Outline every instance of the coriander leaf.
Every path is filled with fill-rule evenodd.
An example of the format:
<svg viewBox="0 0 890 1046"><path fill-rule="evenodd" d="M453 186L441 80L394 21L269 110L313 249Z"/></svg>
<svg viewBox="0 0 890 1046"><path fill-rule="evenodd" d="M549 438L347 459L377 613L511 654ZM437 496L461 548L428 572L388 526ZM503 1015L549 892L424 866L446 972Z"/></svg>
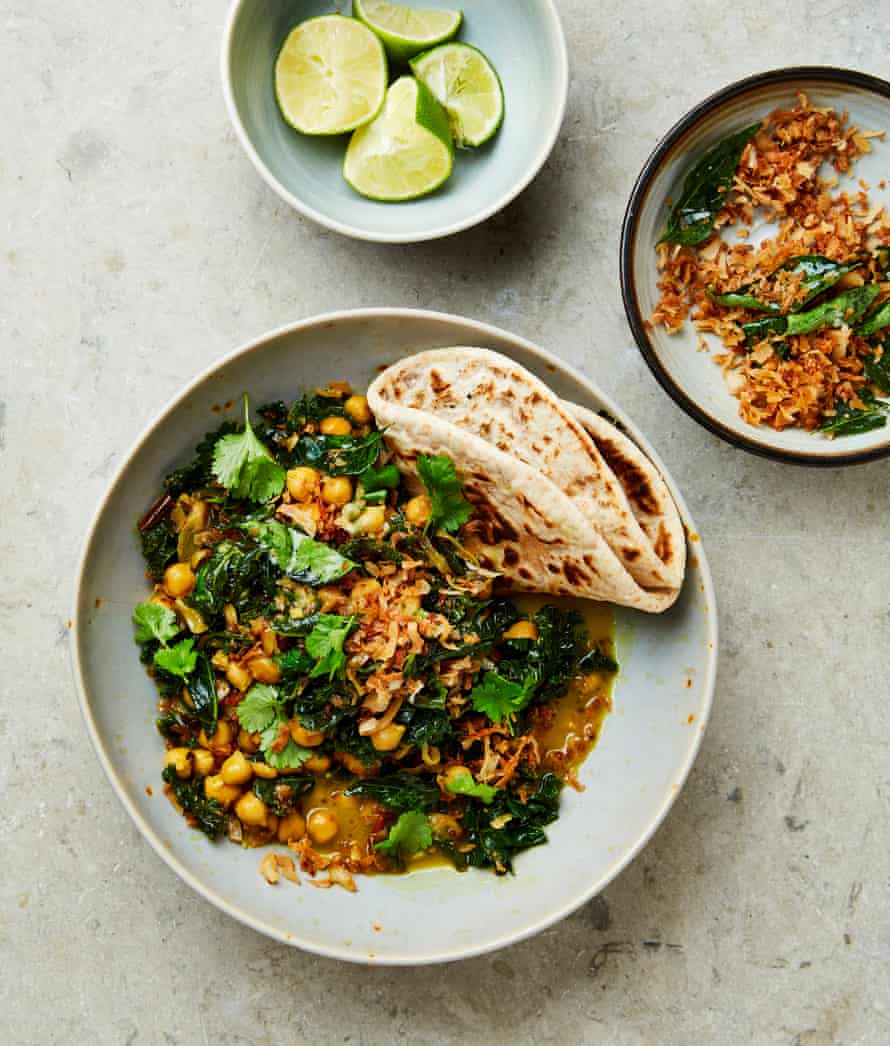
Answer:
<svg viewBox="0 0 890 1046"><path fill-rule="evenodd" d="M163 670L184 680L193 672L196 666L198 654L193 648L194 640L189 638L181 641L172 647L162 647L155 652L154 659L154 664Z"/></svg>
<svg viewBox="0 0 890 1046"><path fill-rule="evenodd" d="M509 680L494 672L485 672L481 681L474 686L469 695L470 702L474 710L485 714L494 724L509 723L511 716L525 707L530 701L534 691L535 682L534 677L530 676L520 683Z"/></svg>
<svg viewBox="0 0 890 1046"><path fill-rule="evenodd" d="M309 675L314 678L325 674L330 680L344 668L346 657L343 648L345 640L356 625L356 616L344 617L337 615L320 614L312 631L306 637L306 651L318 661Z"/></svg>
<svg viewBox="0 0 890 1046"><path fill-rule="evenodd" d="M432 830L428 817L419 811L412 810L402 813L390 830L387 839L377 844L374 848L397 861L403 856L411 856L431 847L433 842Z"/></svg>
<svg viewBox="0 0 890 1046"><path fill-rule="evenodd" d="M334 548L310 538L295 528L276 521L252 522L247 525L247 532L265 549L276 566L294 580L315 586L338 580L355 568L355 564L343 556Z"/></svg>
<svg viewBox="0 0 890 1046"><path fill-rule="evenodd" d="M468 769L463 768L458 772L452 773L446 782L446 790L453 794L476 798L480 799L485 805L489 805L497 796L500 789L475 781Z"/></svg>
<svg viewBox="0 0 890 1046"><path fill-rule="evenodd" d="M155 639L166 647L168 641L174 637L181 630L174 612L159 604L141 603L134 610L132 619L137 628L135 638L137 643L145 643Z"/></svg>
<svg viewBox="0 0 890 1046"><path fill-rule="evenodd" d="M275 462L267 449L256 436L250 424L247 398L245 395L245 427L243 433L225 435L216 442L213 458L213 472L218 481L236 497L261 502L267 501L281 493L285 483L285 470Z"/></svg>
<svg viewBox="0 0 890 1046"><path fill-rule="evenodd" d="M433 456L421 454L417 460L418 474L430 498L432 508L428 526L452 532L456 531L467 522L473 511L471 504L462 495L462 485L450 458L443 454Z"/></svg>
<svg viewBox="0 0 890 1046"><path fill-rule="evenodd" d="M273 751L269 748L264 748L263 753L267 764L279 770L297 769L313 756L313 750L298 745L290 738L285 747L279 752Z"/></svg>
<svg viewBox="0 0 890 1046"><path fill-rule="evenodd" d="M272 686L256 683L250 689L238 705L236 709L240 725L249 733L253 733L265 731L282 716L283 706L279 698L277 690Z"/></svg>

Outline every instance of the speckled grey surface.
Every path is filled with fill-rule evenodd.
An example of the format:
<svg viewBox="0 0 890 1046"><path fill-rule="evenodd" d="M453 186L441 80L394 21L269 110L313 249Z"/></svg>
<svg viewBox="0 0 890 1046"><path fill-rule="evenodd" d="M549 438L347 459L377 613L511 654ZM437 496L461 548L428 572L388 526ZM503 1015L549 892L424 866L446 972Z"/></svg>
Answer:
<svg viewBox="0 0 890 1046"><path fill-rule="evenodd" d="M702 0L614 5L562 0L574 77L562 140L540 178L507 212L476 231L424 248L384 248L350 242L293 217L258 180L229 131L216 79L222 7L174 0L21 4L4 0L0 49L5 148L0 163L3 257L0 273L0 617L4 666L0 680L0 853L0 1041L12 1044L233 1044L670 1043L882 1044L890 1040L890 704L890 609L885 522L890 505L886 462L846 471L793 471L734 452L687 420L651 379L625 328L617 284L617 231L631 181L659 133L707 92L740 75L791 62L830 62L886 73L890 3L802 1L716 5ZM355 968L305 956L246 931L181 886L132 829L89 748L70 683L66 625L76 553L95 504L123 450L184 379L245 338L294 318L327 309L374 304L429 306L490 320L537 340L590 373L643 425L685 492L707 544L721 606L723 642L715 715L688 787L650 847L604 895L544 936L493 956L443 968L391 970Z"/></svg>

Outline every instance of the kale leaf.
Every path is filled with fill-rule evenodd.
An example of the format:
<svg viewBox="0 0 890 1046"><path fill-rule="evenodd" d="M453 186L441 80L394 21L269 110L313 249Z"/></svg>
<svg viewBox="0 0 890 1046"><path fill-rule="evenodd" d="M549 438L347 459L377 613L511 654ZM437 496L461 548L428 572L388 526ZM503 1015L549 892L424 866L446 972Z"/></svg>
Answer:
<svg viewBox="0 0 890 1046"><path fill-rule="evenodd" d="M225 811L216 799L207 799L204 790L204 779L198 776L184 781L178 777L173 766L167 766L162 773L163 779L169 786L177 803L190 817L195 826L211 839L216 839L221 835L225 827L226 819Z"/></svg>
<svg viewBox="0 0 890 1046"><path fill-rule="evenodd" d="M358 780L346 790L346 795L355 795L370 798L398 812L413 810L428 811L434 807L440 796L440 789L425 776L400 771L389 775Z"/></svg>
<svg viewBox="0 0 890 1046"><path fill-rule="evenodd" d="M148 573L153 581L160 582L167 566L177 557L177 536L169 520L165 519L150 529L140 531L140 538L143 556Z"/></svg>

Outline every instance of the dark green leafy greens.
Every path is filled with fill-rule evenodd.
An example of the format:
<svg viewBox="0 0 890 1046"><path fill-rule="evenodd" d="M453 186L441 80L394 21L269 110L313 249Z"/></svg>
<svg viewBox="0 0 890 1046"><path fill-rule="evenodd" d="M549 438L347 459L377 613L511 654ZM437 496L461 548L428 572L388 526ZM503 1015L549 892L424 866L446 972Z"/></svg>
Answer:
<svg viewBox="0 0 890 1046"><path fill-rule="evenodd" d="M196 776L186 780L179 779L173 766L167 766L162 773L163 778L170 788L177 803L193 819L194 825L211 839L217 839L224 830L226 822L225 811L216 799L207 799L204 792L204 779Z"/></svg>
<svg viewBox="0 0 890 1046"><path fill-rule="evenodd" d="M870 337L878 331L890 326L890 299L882 304L869 314L865 316L861 323L855 328L854 332L861 337Z"/></svg>
<svg viewBox="0 0 890 1046"><path fill-rule="evenodd" d="M297 809L298 800L312 789L315 782L311 776L304 777L292 775L283 778L267 779L255 777L252 786L253 793L268 805L274 814L280 817L293 812Z"/></svg>
<svg viewBox="0 0 890 1046"><path fill-rule="evenodd" d="M315 586L330 583L339 579L354 569L355 564L346 558L330 545L312 539L294 527L275 521L251 521L244 526L247 532L268 554L274 565L292 579Z"/></svg>
<svg viewBox="0 0 890 1046"><path fill-rule="evenodd" d="M237 432L237 426L234 422L226 421L217 429L205 435L195 449L195 456L190 463L169 473L164 481L164 489L173 498L187 492L194 492L212 486L216 481L213 466L214 449L221 438Z"/></svg>
<svg viewBox="0 0 890 1046"><path fill-rule="evenodd" d="M886 350L879 360L871 356L864 359L864 373L867 379L879 388L885 395L890 395L890 354Z"/></svg>
<svg viewBox="0 0 890 1046"><path fill-rule="evenodd" d="M804 295L790 312L799 312L804 306L840 281L844 276L858 268L864 263L860 260L844 263L837 262L820 255L803 255L791 258L772 273L768 279L773 280L781 274L788 273L792 278L800 276L799 289ZM749 284L732 292L717 295L708 290L708 295L716 304L753 309L777 314L781 312L780 306L773 302L764 302L751 292L753 285Z"/></svg>
<svg viewBox="0 0 890 1046"><path fill-rule="evenodd" d="M809 310L780 317L769 317L741 325L748 345L752 347L771 334L801 335L811 333L826 327L855 326L880 292L877 284L867 284L843 292Z"/></svg>
<svg viewBox="0 0 890 1046"><path fill-rule="evenodd" d="M356 782L347 789L346 794L370 798L398 812L414 810L419 811L430 811L439 799L439 788L427 778L421 775L397 772L383 777L369 777Z"/></svg>
<svg viewBox="0 0 890 1046"><path fill-rule="evenodd" d="M175 560L177 552L177 536L169 520L164 519L149 529L140 531L140 539L143 555L149 575L156 582L160 582L167 566Z"/></svg>
<svg viewBox="0 0 890 1046"><path fill-rule="evenodd" d="M360 476L374 465L380 453L382 438L382 433L375 430L364 436L307 434L300 436L293 450L293 457L295 464L312 467L331 476L347 475Z"/></svg>
<svg viewBox="0 0 890 1046"><path fill-rule="evenodd" d="M721 140L707 152L686 177L680 196L672 208L659 242L691 246L702 242L711 234L716 218L723 206L745 148L762 126L759 122Z"/></svg>
<svg viewBox="0 0 890 1046"><path fill-rule="evenodd" d="M826 417L819 430L831 436L843 436L860 434L885 427L890 409L890 404L876 399L867 389L859 392L859 397L865 405L864 409L853 407L841 400L836 401L834 416Z"/></svg>

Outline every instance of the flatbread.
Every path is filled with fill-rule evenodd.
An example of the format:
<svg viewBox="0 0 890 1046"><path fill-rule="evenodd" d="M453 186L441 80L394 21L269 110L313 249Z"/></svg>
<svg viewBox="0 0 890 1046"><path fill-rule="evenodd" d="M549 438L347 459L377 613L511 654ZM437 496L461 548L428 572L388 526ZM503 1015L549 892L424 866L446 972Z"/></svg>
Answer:
<svg viewBox="0 0 890 1046"><path fill-rule="evenodd" d="M682 580L685 546L670 527L660 528L657 513L636 487L636 500L628 500L618 479L602 456L586 422L535 378L508 358L482 349L447 349L421 353L395 364L377 378L368 391L369 404L398 464L405 472L415 473L418 454L448 453L461 475L465 493L476 509L462 536L483 566L499 571L513 589L598 599L653 612L664 610L676 599ZM617 461L638 461L611 426L597 433ZM659 505L674 507L659 476ZM658 546L663 559L654 548L661 533L669 534Z"/></svg>

